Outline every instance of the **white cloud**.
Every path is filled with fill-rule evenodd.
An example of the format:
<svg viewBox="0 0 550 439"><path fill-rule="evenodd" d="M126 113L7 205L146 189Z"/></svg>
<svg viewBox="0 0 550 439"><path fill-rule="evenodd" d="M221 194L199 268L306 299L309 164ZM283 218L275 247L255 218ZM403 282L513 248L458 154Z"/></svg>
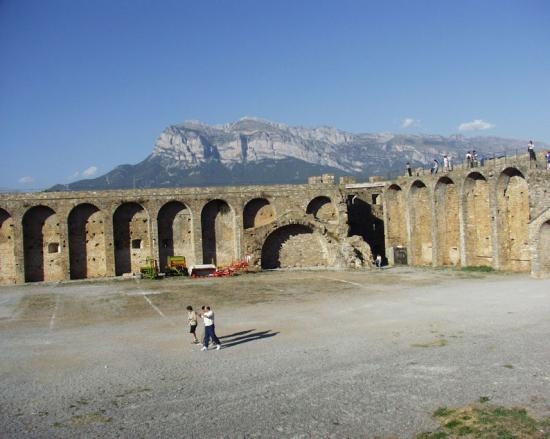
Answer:
<svg viewBox="0 0 550 439"><path fill-rule="evenodd" d="M32 183L36 180L33 177L29 176L24 176L18 180L19 182L25 184Z"/></svg>
<svg viewBox="0 0 550 439"><path fill-rule="evenodd" d="M476 120L470 122L466 122L459 125L458 129L461 131L472 131L485 130L490 129L495 127L495 125L484 121L480 119L476 119Z"/></svg>
<svg viewBox="0 0 550 439"><path fill-rule="evenodd" d="M93 176L97 174L99 168L95 166L91 166L81 172L79 171L74 172L69 178L69 180L74 180L80 178L88 178Z"/></svg>
<svg viewBox="0 0 550 439"><path fill-rule="evenodd" d="M408 128L416 124L417 122L419 122L412 118L404 118L402 122L402 128Z"/></svg>
<svg viewBox="0 0 550 439"><path fill-rule="evenodd" d="M407 117L401 121L401 128L411 128L420 125L420 121L418 119L414 119L411 117Z"/></svg>
<svg viewBox="0 0 550 439"><path fill-rule="evenodd" d="M98 168L95 166L91 166L82 172L83 177L90 177L94 176L98 172Z"/></svg>

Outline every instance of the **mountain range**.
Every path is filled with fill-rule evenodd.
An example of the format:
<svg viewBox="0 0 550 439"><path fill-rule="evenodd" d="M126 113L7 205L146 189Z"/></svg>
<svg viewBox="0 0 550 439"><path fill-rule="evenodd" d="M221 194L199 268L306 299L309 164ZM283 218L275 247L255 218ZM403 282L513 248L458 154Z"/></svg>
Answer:
<svg viewBox="0 0 550 439"><path fill-rule="evenodd" d="M450 155L455 163L462 161L467 151L476 150L480 156L492 157L525 152L527 141L523 140L493 137L466 137L459 135L446 137L438 135L375 133L354 134L326 126L314 128L294 127L257 118L245 117L234 123L212 126L196 121L187 121L181 124L169 126L159 136L150 155L136 165L124 164L97 178L80 180L66 185L55 185L49 191L112 189L228 185L304 183L312 175L330 174L355 176L359 181L374 175L390 178L403 174L407 161L414 167L428 167L435 157L440 161L444 154Z"/></svg>

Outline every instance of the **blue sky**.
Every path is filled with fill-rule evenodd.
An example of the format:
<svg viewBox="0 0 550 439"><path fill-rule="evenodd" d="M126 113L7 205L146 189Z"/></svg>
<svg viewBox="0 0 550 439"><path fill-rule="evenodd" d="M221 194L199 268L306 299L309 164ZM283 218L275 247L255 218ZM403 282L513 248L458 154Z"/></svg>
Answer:
<svg viewBox="0 0 550 439"><path fill-rule="evenodd" d="M121 163L138 163L151 153L156 139L164 128L191 118L214 124L232 122L244 116L255 116L279 122L310 127L328 125L352 132L376 132L489 135L550 142L550 2L543 0L457 1L245 0L0 0L0 150L2 154L0 189L39 189L105 173Z"/></svg>

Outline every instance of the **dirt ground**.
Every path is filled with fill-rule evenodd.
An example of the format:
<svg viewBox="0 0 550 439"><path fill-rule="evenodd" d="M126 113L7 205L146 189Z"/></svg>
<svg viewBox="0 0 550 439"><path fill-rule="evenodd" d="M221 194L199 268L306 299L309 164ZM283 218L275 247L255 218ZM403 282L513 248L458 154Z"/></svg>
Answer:
<svg viewBox="0 0 550 439"><path fill-rule="evenodd" d="M237 438L268 437L315 438L319 437L408 438L436 427L432 414L439 407L459 407L485 398L496 404L525 407L536 416L550 416L550 280L537 280L523 274L481 273L403 267L365 271L302 270L255 273L230 278L84 281L0 287L0 331L2 403L0 409L0 437L14 438L131 437L218 437ZM216 331L223 343L222 350L202 352L191 342L184 311L187 305L211 304L216 313Z"/></svg>

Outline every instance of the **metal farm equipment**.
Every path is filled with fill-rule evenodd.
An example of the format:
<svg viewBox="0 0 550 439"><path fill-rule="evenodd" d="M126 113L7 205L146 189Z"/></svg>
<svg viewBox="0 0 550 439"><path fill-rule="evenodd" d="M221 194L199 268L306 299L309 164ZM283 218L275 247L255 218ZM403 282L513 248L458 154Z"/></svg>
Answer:
<svg viewBox="0 0 550 439"><path fill-rule="evenodd" d="M168 256L167 260L166 273L167 276L186 276L189 274L186 262L186 258L183 256Z"/></svg>
<svg viewBox="0 0 550 439"><path fill-rule="evenodd" d="M144 278L153 279L157 279L159 274L158 266L156 260L151 258L146 258L146 265L140 267L140 271L142 275Z"/></svg>

